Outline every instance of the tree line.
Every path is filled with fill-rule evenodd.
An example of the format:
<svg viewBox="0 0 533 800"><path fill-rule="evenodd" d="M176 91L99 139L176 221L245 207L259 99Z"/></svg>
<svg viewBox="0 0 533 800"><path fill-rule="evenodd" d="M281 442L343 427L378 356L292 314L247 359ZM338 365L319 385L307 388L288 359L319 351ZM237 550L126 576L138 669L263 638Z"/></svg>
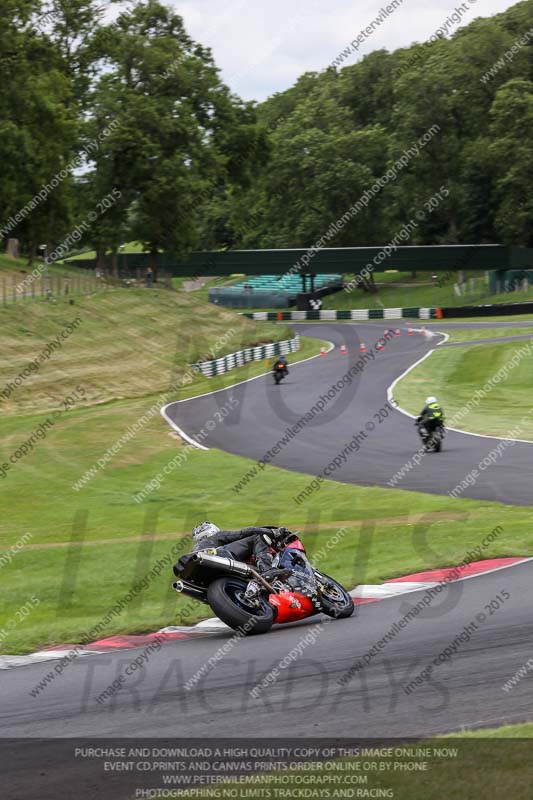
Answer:
<svg viewBox="0 0 533 800"><path fill-rule="evenodd" d="M124 241L139 240L155 259L162 250L182 258L190 250L235 247L308 247L344 217L328 246L380 245L388 242L442 185L450 192L430 216L418 223L409 244L479 243L498 242L533 246L533 147L533 0L526 0L491 18L474 20L447 39L444 35L391 52L379 49L353 65L303 74L293 86L259 104L241 100L222 81L210 50L188 36L181 16L157 0L110 3L117 12L114 21L95 0L0 0L3 24L0 29L0 235L19 239L22 252L33 259L42 243L57 252L75 228L82 230L77 246L115 255ZM347 220L347 213L428 130L439 131L368 204Z"/></svg>

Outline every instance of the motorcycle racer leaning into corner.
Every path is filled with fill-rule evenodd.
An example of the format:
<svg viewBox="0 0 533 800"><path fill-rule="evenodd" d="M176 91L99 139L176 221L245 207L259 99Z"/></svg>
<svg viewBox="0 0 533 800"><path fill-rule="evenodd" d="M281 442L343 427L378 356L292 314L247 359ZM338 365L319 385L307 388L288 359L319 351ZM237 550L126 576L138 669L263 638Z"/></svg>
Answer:
<svg viewBox="0 0 533 800"><path fill-rule="evenodd" d="M437 427L444 427L444 413L436 398L432 396L427 396L425 405L415 423L420 431L420 430L425 428L429 433L433 432Z"/></svg>
<svg viewBox="0 0 533 800"><path fill-rule="evenodd" d="M276 544L290 534L289 530L283 527L277 528L246 527L239 530L221 530L213 523L206 521L193 528L192 534L194 543L192 552L207 551L213 555L232 558L238 561L245 561L251 557L255 557L257 571L267 582L283 581L293 576L293 569L279 569L273 566L273 556L271 550L276 550ZM262 588L255 580L251 580L248 584L245 594L250 599L257 598ZM315 602L315 596L310 598Z"/></svg>

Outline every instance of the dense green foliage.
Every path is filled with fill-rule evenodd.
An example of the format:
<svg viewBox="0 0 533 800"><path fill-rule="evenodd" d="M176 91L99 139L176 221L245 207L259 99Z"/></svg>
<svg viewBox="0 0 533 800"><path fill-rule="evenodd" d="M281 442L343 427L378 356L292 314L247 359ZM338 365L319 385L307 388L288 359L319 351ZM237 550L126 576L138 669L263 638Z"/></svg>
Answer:
<svg viewBox="0 0 533 800"><path fill-rule="evenodd" d="M78 225L80 237L67 243L68 251L80 241L100 253L117 251L121 243L135 238L155 255L163 249L179 256L192 248L239 246L311 246L434 125L439 132L382 187L368 205L350 216L327 241L329 246L385 244L412 218L419 220L403 244L498 242L533 245L531 210L533 94L533 0L526 0L489 19L476 19L450 37L390 52L378 50L354 65L304 74L294 86L258 105L241 101L222 82L209 50L189 37L180 16L157 0L135 0L127 6L119 1L114 20L93 0L0 0L3 26L0 31L0 234L19 238L23 252L32 257L40 243L47 242L51 253ZM444 185L450 191L422 221L415 215Z"/></svg>
<svg viewBox="0 0 533 800"><path fill-rule="evenodd" d="M251 190L232 204L233 217L244 246L311 246L397 160L400 155L436 124L441 130L406 167L339 231L327 246L386 244L423 206L424 201L446 186L450 193L404 243L421 244L497 242L533 245L530 188L533 162L530 134L533 110L533 1L527 0L494 17L476 20L450 38L391 52L375 51L353 66L306 74L290 90L273 96L258 108L259 118L271 128L271 158ZM254 226L244 224L248 218L255 221ZM505 56L517 42L516 51Z"/></svg>
<svg viewBox="0 0 533 800"><path fill-rule="evenodd" d="M39 243L48 242L50 253L78 224L82 241L99 251L116 251L122 242L134 237L155 254L163 249L178 255L206 240L208 234L204 219L210 205L222 202L229 185L247 186L253 166L262 162L267 137L256 122L252 105L241 102L221 81L209 51L189 38L179 16L156 0L133 3L110 23L94 0L64 0L49 7L38 0L2 0L0 4L4 24L0 33L0 180L0 223L3 237L16 236L27 254L34 254ZM216 239L209 230L212 245Z"/></svg>

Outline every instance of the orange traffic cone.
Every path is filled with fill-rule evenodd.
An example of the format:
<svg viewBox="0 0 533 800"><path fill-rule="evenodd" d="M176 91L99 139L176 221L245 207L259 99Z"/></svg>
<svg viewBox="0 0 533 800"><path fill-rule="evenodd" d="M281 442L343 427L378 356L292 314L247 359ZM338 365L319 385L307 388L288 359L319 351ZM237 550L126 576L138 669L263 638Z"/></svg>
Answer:
<svg viewBox="0 0 533 800"><path fill-rule="evenodd" d="M321 347L320 356L325 356L327 355L327 351L325 347Z"/></svg>
<svg viewBox="0 0 533 800"><path fill-rule="evenodd" d="M342 344L340 348L340 354L345 355L346 355L349 353L345 344Z"/></svg>
<svg viewBox="0 0 533 800"><path fill-rule="evenodd" d="M396 329L394 335L397 337L401 336L401 332L400 329Z"/></svg>
<svg viewBox="0 0 533 800"><path fill-rule="evenodd" d="M413 330L412 328L408 328L407 336L408 334L408 336L412 336L413 334Z"/></svg>
<svg viewBox="0 0 533 800"><path fill-rule="evenodd" d="M366 353L366 346L364 342L361 342L360 347L359 349L360 353Z"/></svg>
<svg viewBox="0 0 533 800"><path fill-rule="evenodd" d="M375 349L380 351L384 349L383 345L380 340L377 344Z"/></svg>

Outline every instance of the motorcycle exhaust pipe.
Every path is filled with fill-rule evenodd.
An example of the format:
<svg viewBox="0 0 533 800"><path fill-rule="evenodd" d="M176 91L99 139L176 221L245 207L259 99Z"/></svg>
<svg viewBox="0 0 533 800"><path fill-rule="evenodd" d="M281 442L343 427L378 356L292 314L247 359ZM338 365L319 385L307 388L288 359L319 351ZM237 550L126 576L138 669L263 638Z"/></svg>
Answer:
<svg viewBox="0 0 533 800"><path fill-rule="evenodd" d="M178 593L183 594L194 599L202 602L206 602L206 590L196 587L181 580L177 580L172 583L172 588Z"/></svg>
<svg viewBox="0 0 533 800"><path fill-rule="evenodd" d="M242 562L234 561L233 559L224 557L207 554L200 552L194 555L193 560L197 561L204 566L212 568L224 568L234 574L244 577L249 577L251 578L254 571L250 566Z"/></svg>
<svg viewBox="0 0 533 800"><path fill-rule="evenodd" d="M274 594L278 593L260 574L249 565L242 562L235 561L229 558L199 552L194 555L193 560L197 561L204 566L218 569L222 567L233 574L246 578L255 580L266 588L270 593Z"/></svg>

